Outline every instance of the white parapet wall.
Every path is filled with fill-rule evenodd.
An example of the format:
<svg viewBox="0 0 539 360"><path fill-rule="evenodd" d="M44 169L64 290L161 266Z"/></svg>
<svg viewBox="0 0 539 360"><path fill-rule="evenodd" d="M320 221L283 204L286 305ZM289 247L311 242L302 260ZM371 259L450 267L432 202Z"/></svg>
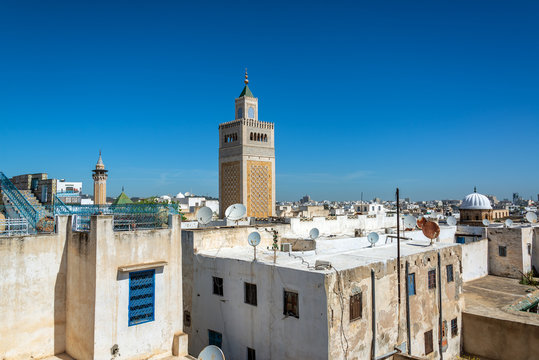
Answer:
<svg viewBox="0 0 539 360"><path fill-rule="evenodd" d="M470 281L488 275L488 239L483 239L478 241L462 244L462 276L464 282Z"/></svg>

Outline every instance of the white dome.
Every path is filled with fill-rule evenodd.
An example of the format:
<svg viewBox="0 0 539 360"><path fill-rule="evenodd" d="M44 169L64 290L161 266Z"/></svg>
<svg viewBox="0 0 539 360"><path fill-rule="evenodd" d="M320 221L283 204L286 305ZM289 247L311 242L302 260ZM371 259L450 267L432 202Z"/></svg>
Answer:
<svg viewBox="0 0 539 360"><path fill-rule="evenodd" d="M185 196L180 192L174 197L177 198L185 198Z"/></svg>
<svg viewBox="0 0 539 360"><path fill-rule="evenodd" d="M485 196L481 194L475 192L468 195L463 199L460 209L488 210L492 208L489 199Z"/></svg>

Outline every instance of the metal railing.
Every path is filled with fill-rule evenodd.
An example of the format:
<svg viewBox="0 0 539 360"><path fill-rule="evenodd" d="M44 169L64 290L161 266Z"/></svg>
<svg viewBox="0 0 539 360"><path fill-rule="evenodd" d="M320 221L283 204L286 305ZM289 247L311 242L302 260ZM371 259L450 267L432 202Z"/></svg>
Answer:
<svg viewBox="0 0 539 360"><path fill-rule="evenodd" d="M9 218L5 219L0 219L0 236L26 235L29 234L29 229L27 220L23 218Z"/></svg>
<svg viewBox="0 0 539 360"><path fill-rule="evenodd" d="M17 209L20 214L27 220L29 225L34 229L39 219L39 215L35 208L31 205L27 199L13 184L5 175L3 172L0 172L0 183L2 188L2 192L6 195L11 202Z"/></svg>

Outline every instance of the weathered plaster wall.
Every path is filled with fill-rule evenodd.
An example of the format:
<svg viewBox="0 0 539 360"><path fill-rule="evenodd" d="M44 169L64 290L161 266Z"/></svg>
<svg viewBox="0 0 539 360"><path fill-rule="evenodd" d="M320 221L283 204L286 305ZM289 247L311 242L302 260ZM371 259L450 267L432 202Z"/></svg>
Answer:
<svg viewBox="0 0 539 360"><path fill-rule="evenodd" d="M466 353L494 360L503 360L507 359L516 360L528 360L537 359L539 352L539 326L522 322L504 320L492 317L486 317L467 313L463 313L463 349Z"/></svg>
<svg viewBox="0 0 539 360"><path fill-rule="evenodd" d="M0 237L0 310L2 317L0 324L0 359L25 359L49 356L65 350L65 319L66 263L65 235L67 221L67 217L60 217L58 221L58 233L46 235Z"/></svg>
<svg viewBox="0 0 539 360"><path fill-rule="evenodd" d="M515 278L521 278L521 272L527 272L531 270L531 255L528 255L527 244L532 242L533 229L530 227L520 228L522 227L514 227L512 228L487 228L487 234L489 245L488 254L489 252L489 273L493 275ZM507 250L507 256L503 257L499 255L499 246L505 246Z"/></svg>
<svg viewBox="0 0 539 360"><path fill-rule="evenodd" d="M535 227L533 232L533 236L532 241L533 241L532 250L532 265L535 269L536 273L539 273L539 227Z"/></svg>
<svg viewBox="0 0 539 360"><path fill-rule="evenodd" d="M311 229L315 227L319 229L321 235L338 234L354 235L355 230L359 229L367 231L372 231L395 227L396 229L396 216L392 214L387 215L360 215L350 218L347 216L337 216L333 219L327 219L324 217L314 217L311 219L290 218L290 233L285 233L284 236L308 237Z"/></svg>
<svg viewBox="0 0 539 360"><path fill-rule="evenodd" d="M324 274L274 266L261 263L232 259L196 255L194 262L194 278L192 320L192 331L189 341L189 353L196 355L208 344L208 329L223 333L222 348L227 357L233 359L246 359L247 347L255 349L257 359L328 359L327 307L324 282ZM296 291L299 295L299 318L291 317L283 315L283 290ZM257 307L244 303L244 282L257 284ZM212 276L223 277L223 296L214 295L212 289Z"/></svg>
<svg viewBox="0 0 539 360"><path fill-rule="evenodd" d="M462 277L464 282L470 281L484 276L488 275L488 239L484 239L479 241L462 244Z"/></svg>
<svg viewBox="0 0 539 360"><path fill-rule="evenodd" d="M372 264L368 266L341 271L337 274L328 274L327 281L329 342L330 359L368 359L371 355L372 329L372 307L371 268L375 269L376 317L377 330L376 339L376 357L385 354L393 350L396 345L406 341L406 315L405 262L409 261L409 273L415 273L416 295L410 296L411 340L412 355L423 356L428 359L435 359L439 358L438 337L438 281L435 289L428 289L428 271L437 268L437 250L423 253L402 258L401 304L399 312L397 289L396 260ZM460 271L461 251L460 246L454 246L440 250L442 258L442 299L443 307L442 314L450 329L451 319L457 318L459 329L461 324L460 315L463 305L462 294L462 283ZM350 296L359 291L363 294L363 315L361 319L350 322L349 304ZM460 352L460 336L452 337L448 332L448 347L444 354L446 358L456 357ZM433 329L433 352L425 356L424 341L424 332ZM448 283L446 268L447 264L453 264L455 281Z"/></svg>

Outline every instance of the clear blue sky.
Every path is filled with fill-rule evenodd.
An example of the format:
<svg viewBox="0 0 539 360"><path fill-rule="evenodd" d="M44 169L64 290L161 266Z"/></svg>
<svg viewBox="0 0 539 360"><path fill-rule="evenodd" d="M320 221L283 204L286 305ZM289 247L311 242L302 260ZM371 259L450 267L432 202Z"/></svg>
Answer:
<svg viewBox="0 0 539 360"><path fill-rule="evenodd" d="M234 99L242 91L243 68L248 66L252 92L259 98L259 119L276 123L277 200L294 200L307 193L316 199L338 200L380 197L391 199L398 184L403 195L418 200L436 198L462 198L477 185L478 191L508 198L514 190L527 198L538 193L539 93L539 1L304 1L300 2L184 1L4 1L0 4L0 109L1 131L0 169L9 176L30 172L48 172L50 177L84 181L85 192L91 193L91 171L102 148L104 162L110 171L108 195L118 195L123 184L130 196L144 196L185 191L218 196L218 123L234 119Z"/></svg>

